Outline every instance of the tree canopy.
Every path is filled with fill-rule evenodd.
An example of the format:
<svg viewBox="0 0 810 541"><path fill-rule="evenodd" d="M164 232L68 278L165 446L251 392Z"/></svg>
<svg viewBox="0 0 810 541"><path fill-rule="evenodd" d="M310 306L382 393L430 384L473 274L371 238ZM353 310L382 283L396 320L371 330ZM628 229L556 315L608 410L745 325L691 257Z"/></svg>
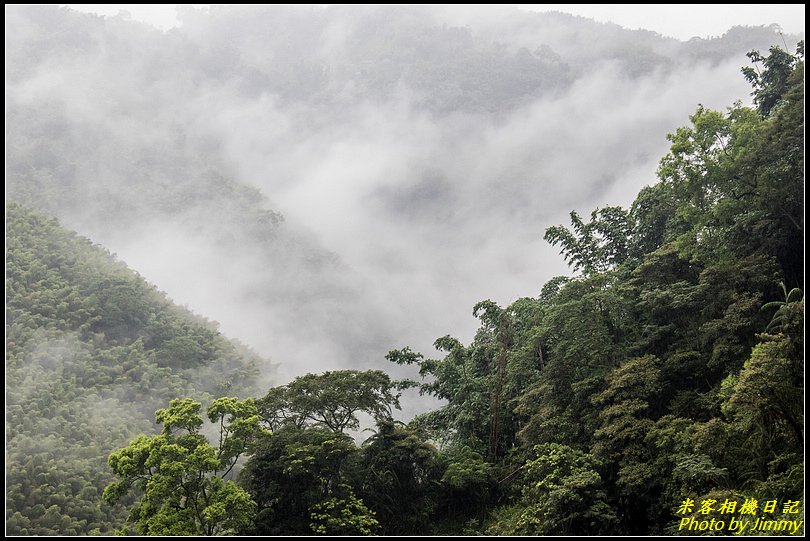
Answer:
<svg viewBox="0 0 810 541"><path fill-rule="evenodd" d="M105 488L103 496L110 503L115 504L134 487L141 493L141 497L132 508L128 519L141 535L214 535L243 533L252 529L256 506L248 493L231 480L225 480L240 456L247 452L261 432L258 415L252 399L218 398L207 409L208 419L216 425L218 445L212 446L200 432L203 422L200 414L201 404L190 399L173 399L168 408L156 410L156 423L163 426L162 434L150 437L139 435L128 446L111 453L108 462L118 480Z"/></svg>
<svg viewBox="0 0 810 541"><path fill-rule="evenodd" d="M390 419L392 408L400 409L395 385L388 375L381 371L338 370L325 372L321 374L309 374L295 378L291 383L271 389L257 404L263 421L271 430L289 424L300 428L304 426L320 426L336 432L359 429L358 413L366 413L376 420Z"/></svg>

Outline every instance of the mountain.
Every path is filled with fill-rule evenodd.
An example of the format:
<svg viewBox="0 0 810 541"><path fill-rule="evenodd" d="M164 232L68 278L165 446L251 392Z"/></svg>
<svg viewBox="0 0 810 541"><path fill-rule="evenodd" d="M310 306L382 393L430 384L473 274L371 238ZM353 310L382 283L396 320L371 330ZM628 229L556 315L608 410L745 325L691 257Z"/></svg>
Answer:
<svg viewBox="0 0 810 541"><path fill-rule="evenodd" d="M774 26L731 29L721 37L683 41L567 15L419 6L183 8L180 26L166 33L122 16L102 18L55 6L8 6L5 11L6 86L7 358L7 532L26 534L111 533L137 494L109 508L99 496L112 477L105 459L139 433L154 434L153 411L182 396L205 403L220 395L278 397L270 385L309 372L379 369L389 357L392 377L423 375L420 399L403 396L404 417L423 412L407 428L383 423L369 445L358 448L346 434L339 443L354 469L332 460L334 437L315 426L263 437L242 480L269 532L278 526L274 513L294 523L292 531L314 531L343 509L377 517L384 533L674 533L673 508L687 521L687 501L776 501L793 510L803 494L802 379L803 275L803 51L791 56L798 36L782 36ZM355 483L347 493L323 481L322 471ZM771 53L739 75L751 48ZM444 359L428 357L437 333L453 332L435 342ZM132 474L119 459L115 474ZM275 491L279 479L296 490Z"/></svg>
<svg viewBox="0 0 810 541"><path fill-rule="evenodd" d="M177 396L193 396L203 400L230 394L248 396L261 388L257 366L270 367L269 362L219 333L215 324L180 307L101 247L61 227L56 220L12 201L6 201L6 533L11 534L46 535L74 535L92 532L109 533L122 521L122 509L99 504L101 491L112 479L105 461L109 453L140 432L151 432L153 411Z"/></svg>
<svg viewBox="0 0 810 541"><path fill-rule="evenodd" d="M109 456L117 480L103 491L105 501L118 502L136 488L128 523L142 535L376 535L647 535L757 531L802 533L803 458L804 302L803 204L804 178L804 43L794 55L774 46L766 55L750 54L756 66L742 71L753 88L755 108L736 103L723 112L698 106L689 123L667 136L673 145L660 162L658 183L643 188L629 207L607 205L593 210L589 217L570 211L570 226L552 225L543 235L578 275L555 277L542 286L539 296L520 298L504 308L488 298L472 308L481 325L469 344L447 334L434 342L445 358L429 358L408 347L388 352L386 360L417 369L422 380L393 380L383 371L338 370L300 376L254 400L214 400L207 416L217 427L210 443L202 433L201 404L179 398L155 413L163 432L138 438ZM399 424L391 417L405 388L442 400L440 406ZM360 414L376 423L372 434L359 444ZM237 479L227 478L241 455L247 457Z"/></svg>
<svg viewBox="0 0 810 541"><path fill-rule="evenodd" d="M734 28L720 38L685 42L557 13L542 14L503 9L484 11L423 7L305 7L255 6L184 9L181 26L166 33L122 17L103 18L53 6L6 7L7 196L57 217L67 226L105 245L180 302L219 321L225 331L278 360L285 379L312 370L380 366L384 352L399 338L427 350L435 328L454 328L471 338L475 325L467 310L485 290L501 303L525 294L565 268L541 238L543 229L564 219L567 208L587 209L603 199L629 204L629 195L653 180L657 158L666 150L665 135L699 102L722 107L750 91L737 75L746 51L782 42L772 27ZM492 275L510 276L493 284Z"/></svg>

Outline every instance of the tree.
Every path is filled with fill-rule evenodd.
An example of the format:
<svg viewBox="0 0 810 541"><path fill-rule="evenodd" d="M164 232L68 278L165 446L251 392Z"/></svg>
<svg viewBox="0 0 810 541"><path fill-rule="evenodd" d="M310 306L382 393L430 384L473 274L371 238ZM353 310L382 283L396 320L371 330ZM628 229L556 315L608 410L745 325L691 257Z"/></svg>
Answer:
<svg viewBox="0 0 810 541"><path fill-rule="evenodd" d="M785 298L785 301L772 301L762 306L761 310L764 311L776 307L777 309L770 323L766 328L766 331L776 330L781 331L785 325L791 323L791 316L796 314L792 304L802 301L803 297L803 293L801 289L795 288L788 292L783 282L779 283Z"/></svg>
<svg viewBox="0 0 810 541"><path fill-rule="evenodd" d="M514 340L514 334L512 316L508 310L504 310L489 299L476 304L473 309L473 315L480 318L485 328L494 336L497 347L497 359L491 392L490 423L490 430L488 446L488 457L491 462L495 462L498 456L499 444L503 427L502 410L504 381L506 374L507 357Z"/></svg>
<svg viewBox="0 0 810 541"><path fill-rule="evenodd" d="M411 426L418 429L430 439L444 443L461 443L485 453L488 439L487 418L482 412L488 412L491 403L488 385L491 368L490 357L475 354L472 347L467 348L457 339L447 335L434 341L434 348L447 353L443 360L427 358L407 347L400 350L392 350L386 355L386 359L397 364L418 365L420 376L426 381L411 384L419 388L420 394L428 394L447 401L443 407L418 416L412 421Z"/></svg>
<svg viewBox="0 0 810 541"><path fill-rule="evenodd" d="M255 447L255 451L239 475L240 482L251 494L258 507L254 533L260 535L302 535L311 533L309 526L312 519L311 514L318 504L325 504L331 498L342 499L346 494L345 486L351 483L359 457L359 451L351 438L345 434L317 427L303 428L287 425L268 436L262 437Z"/></svg>
<svg viewBox="0 0 810 541"><path fill-rule="evenodd" d="M759 335L760 343L755 346L739 373L729 375L723 382L721 394L724 398L722 411L731 421L750 451L752 460L758 467L763 478L768 476L769 463L782 454L793 453L800 457L804 447L803 388L804 364L803 344L804 304L800 290L796 289L786 294L786 300L767 304L781 306L769 328L772 332L778 330L777 334L764 333Z"/></svg>
<svg viewBox="0 0 810 541"><path fill-rule="evenodd" d="M804 50L801 42L795 56L774 47L767 58L751 52L752 61L764 63L766 69L744 68L745 76L753 83L755 99L761 109L757 111L737 103L724 114L701 107L690 117L691 126L679 128L667 137L673 142L670 151L660 162L658 176L676 201L672 233L676 233L679 249L693 259L711 260L720 257L739 257L758 252L775 256L782 267L786 284L792 287L803 287L804 155Z"/></svg>
<svg viewBox="0 0 810 541"><path fill-rule="evenodd" d="M655 426L651 418L654 414L655 402L661 391L658 359L651 355L626 360L608 375L606 389L593 397L593 403L599 407L600 427L594 432L592 449L593 455L607 464L603 470L607 482L615 485L619 504L618 509L624 531L642 533L648 531L649 526L646 522L646 511L656 494L656 483L659 474L651 465L643 437Z"/></svg>
<svg viewBox="0 0 810 541"><path fill-rule="evenodd" d="M503 309L491 300L480 301L473 307L473 315L480 319L481 325L468 348L458 340L448 335L434 341L435 348L447 354L443 360L426 358L408 348L390 351L385 358L398 364L417 364L422 383L408 382L412 386L418 387L421 394L430 394L448 402L444 407L419 416L411 423L411 427L424 430L424 435L434 440L468 447L486 456L493 463L501 460L514 445L520 421L514 410L517 396L535 382L545 361L541 339L534 329L542 311L542 303L535 299L522 298ZM520 339L520 347L514 347Z"/></svg>
<svg viewBox="0 0 810 541"><path fill-rule="evenodd" d="M741 233L738 238L758 239L761 247L777 257L782 267L786 286L804 288L804 185L805 127L804 54L802 42L796 56L798 60L786 80L787 85L779 98L779 105L772 110L756 138L739 153L738 169L755 188L746 214L761 217L755 224L740 224Z"/></svg>
<svg viewBox="0 0 810 541"><path fill-rule="evenodd" d="M485 516L486 507L496 492L497 485L493 466L486 461L484 457L468 448L457 448L444 455L450 461L442 477L439 503L442 515L453 517L460 516L481 519Z"/></svg>
<svg viewBox="0 0 810 541"><path fill-rule="evenodd" d="M586 275L607 270L625 261L629 257L633 224L631 214L620 206L609 206L604 208L594 210L591 214L591 222L585 223L576 211L571 211L570 215L573 231L561 225L547 228L544 235L545 240L552 244L561 246L561 253L575 271L580 270Z"/></svg>
<svg viewBox="0 0 810 541"><path fill-rule="evenodd" d="M391 407L399 408L399 394L395 394L396 385L385 372L374 370L367 371L341 370L326 372L322 374L309 374L298 377L288 385L272 388L257 404L262 420L273 430L285 425L292 425L300 428L308 425L325 427L334 432L359 429L358 412L369 413L375 420L391 418Z"/></svg>
<svg viewBox="0 0 810 541"><path fill-rule="evenodd" d="M521 397L517 409L527 420L521 430L521 438L528 443L553 442L572 444L585 444L599 426L598 409L590 399L603 388L605 376L626 356L626 343L634 338L634 301L619 280L616 271L570 281L559 291L545 311L541 324L541 337L548 350L547 361L541 373L537 384Z"/></svg>
<svg viewBox="0 0 810 541"><path fill-rule="evenodd" d="M660 182L654 185L645 187L640 190L631 207L630 213L634 226L633 235L630 252L632 257L640 260L647 254L651 253L665 244L674 240L681 234L685 232L686 226L685 222L677 213L678 202L675 197L672 185L664 182Z"/></svg>
<svg viewBox="0 0 810 541"><path fill-rule="evenodd" d="M606 501L606 493L593 456L560 444L545 444L534 447L535 457L524 464L522 511L506 523L498 526L498 532L513 535L597 535L610 533L616 524L616 515Z"/></svg>
<svg viewBox="0 0 810 541"><path fill-rule="evenodd" d="M438 482L442 474L442 469L436 449L430 444L417 437L413 431L396 426L393 421L378 422L378 432L365 442L362 451L361 469L364 473L359 491L367 505L374 510L382 526L384 535L429 534L428 524L436 504Z"/></svg>
<svg viewBox="0 0 810 541"><path fill-rule="evenodd" d="M344 485L344 494L340 497L331 497L313 506L309 516L312 521L310 525L311 530L317 534L328 535L372 535L379 530L380 525L375 517L375 513L367 508L363 501L355 497L350 488Z"/></svg>
<svg viewBox="0 0 810 541"><path fill-rule="evenodd" d="M658 177L666 184L672 186L672 193L678 202L676 214L687 222L691 228L705 227L710 217L710 211L724 196L729 195L729 176L725 166L729 163L732 154L729 150L734 122L739 119L699 105L695 113L690 116L691 125L677 128L675 132L667 135L672 144L669 153L661 159L658 170ZM757 122L755 118L746 117L745 121Z"/></svg>
<svg viewBox="0 0 810 541"><path fill-rule="evenodd" d="M804 58L804 41L799 43L796 56L791 54L777 46L772 46L769 50L770 54L766 57L756 50L750 51L747 55L755 67L745 67L741 70L745 78L754 88L752 95L760 113L764 116L769 116L771 112L785 93L788 87L788 80L796 63ZM759 67L759 63L763 63L763 71Z"/></svg>
<svg viewBox="0 0 810 541"><path fill-rule="evenodd" d="M108 503L116 503L134 487L140 491L141 497L131 510L129 519L141 535L207 535L239 533L251 527L256 507L249 494L233 482L225 478L233 469L239 457L247 451L261 430L257 411L252 399L240 401L234 398L221 398L214 400L207 412L209 420L218 426L219 446L212 446L200 432L203 422L200 414L201 404L188 398L171 400L168 408L156 410L156 422L163 425L162 434L150 437L139 435L128 446L111 453L108 463L119 480L105 487L103 497Z"/></svg>

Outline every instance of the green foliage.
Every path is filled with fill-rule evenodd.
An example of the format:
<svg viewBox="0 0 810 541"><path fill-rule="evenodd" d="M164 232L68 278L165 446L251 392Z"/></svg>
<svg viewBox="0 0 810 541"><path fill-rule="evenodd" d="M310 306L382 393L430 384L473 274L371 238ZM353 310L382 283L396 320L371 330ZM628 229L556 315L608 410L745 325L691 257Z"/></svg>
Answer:
<svg viewBox="0 0 810 541"><path fill-rule="evenodd" d="M443 465L435 448L416 436L415 432L396 426L390 419L378 422L378 431L359 449L347 435L320 427L299 428L289 424L262 439L240 475L240 482L253 496L258 505L255 533L262 535L308 534L310 530L327 534L357 534L365 531L390 535L430 533L430 524L439 494Z"/></svg>
<svg viewBox="0 0 810 541"><path fill-rule="evenodd" d="M252 528L256 507L249 494L232 481L224 479L260 433L259 418L252 399L241 401L231 398L221 398L214 401L207 412L212 423L218 424L219 446L212 446L199 431L203 424L200 414L201 404L188 398L171 400L168 408L156 410L156 423L163 425L162 434L150 437L140 435L127 446L112 453L109 458L109 465L119 480L105 487L104 500L114 505L134 487L142 495L130 512L129 520L141 535L200 535L235 534Z"/></svg>
<svg viewBox="0 0 810 541"><path fill-rule="evenodd" d="M487 462L485 458L468 448L449 451L444 458L449 462L440 482L442 491L439 502L442 507L442 515L453 517L457 516L470 517L480 520L484 518L487 508L497 491L495 473L493 466Z"/></svg>
<svg viewBox="0 0 810 541"><path fill-rule="evenodd" d="M788 80L796 63L804 60L804 42L801 41L795 56L776 46L771 46L768 57L763 57L759 51L750 51L747 55L755 67L742 67L742 72L746 79L754 88L752 95L760 113L764 116L769 116L789 87ZM759 64L763 63L763 68L760 72Z"/></svg>
<svg viewBox="0 0 810 541"><path fill-rule="evenodd" d="M594 396L593 401L599 408L600 427L593 433L592 454L610 466L605 469L615 480L618 491L623 497L621 501L633 501L630 509L620 509L622 516L633 516L633 508L639 508L639 502L649 498L648 492L657 474L648 464L647 450L643 444L644 436L650 431L654 424L650 417L655 415L656 402L661 390L658 358L648 355L626 361L608 375L606 389ZM634 517L626 521L631 522L639 520Z"/></svg>
<svg viewBox="0 0 810 541"><path fill-rule="evenodd" d="M373 535L379 530L379 523L374 517L374 513L370 510L348 490L344 497L332 497L313 506L310 515L312 522L309 527L317 534L326 535Z"/></svg>
<svg viewBox="0 0 810 541"><path fill-rule="evenodd" d="M602 480L596 469L596 462L592 456L559 444L546 444L534 447L536 458L528 461L525 465L520 513L509 523L495 525L493 533L503 533L511 535L598 535L611 533L617 521L614 511L608 504Z"/></svg>
<svg viewBox="0 0 810 541"><path fill-rule="evenodd" d="M326 372L322 374L309 374L295 378L289 385L272 388L257 404L263 421L272 429L287 425L299 427L308 426L321 426L333 431L356 430L360 425L356 414L363 412L378 420L391 419L391 407L399 409L398 394L394 393L396 386L383 371L373 371L340 370Z"/></svg>
<svg viewBox="0 0 810 541"><path fill-rule="evenodd" d="M551 245L561 245L561 253L575 271L580 270L586 275L604 271L625 261L629 256L633 225L631 214L620 207L607 207L591 212L591 222L585 223L574 210L570 214L573 232L562 226L554 226L547 228L544 237Z"/></svg>
<svg viewBox="0 0 810 541"><path fill-rule="evenodd" d="M126 519L123 506L111 506L101 501L101 491L113 478L104 458L138 434L152 429L150 419L156 408L177 396L187 395L206 401L232 387L251 394L257 365L266 361L220 335L214 324L172 304L167 298L100 247L60 227L55 220L10 201L6 201L6 334L7 534L48 535L82 535L94 530L108 535Z"/></svg>
<svg viewBox="0 0 810 541"><path fill-rule="evenodd" d="M632 337L637 330L631 323L635 309L631 300L619 290L616 274L606 273L570 282L557 294L546 309L538 327L547 351L547 359L543 370L534 381L538 382L517 400L519 413L528 419L521 429L522 440L533 444L544 442L568 443L583 442L598 428L597 409L590 398L603 388L605 375L621 361L627 347L622 344L624 337Z"/></svg>
<svg viewBox="0 0 810 541"><path fill-rule="evenodd" d="M669 154L660 161L659 176L675 197L678 220L689 226L678 236L679 247L693 259L716 259L720 257L738 257L756 253L769 254L776 258L788 283L795 287L800 285L803 264L801 252L803 224L803 130L804 68L803 51L792 56L775 47L765 63L774 63L765 73L770 82L766 83L768 111L764 118L755 111L737 104L725 114L700 107L691 118L692 126L680 128L669 136L673 144Z"/></svg>
<svg viewBox="0 0 810 541"><path fill-rule="evenodd" d="M368 506L374 510L382 528L381 533L385 535L403 535L429 533L428 526L437 503L438 490L443 468L436 449L416 436L412 431L396 426L392 421L378 422L378 432L364 443L360 465L364 474L358 491Z"/></svg>
<svg viewBox="0 0 810 541"><path fill-rule="evenodd" d="M777 309L765 331L771 331L773 330L780 331L791 326L791 323L796 324L790 319L795 319L795 314L797 313L796 306L790 306L790 304L803 301L803 293L801 289L795 287L788 293L783 282L779 283L785 298L785 301L774 301L767 303L760 308L764 311L776 307Z"/></svg>
<svg viewBox="0 0 810 541"><path fill-rule="evenodd" d="M726 483L727 477L727 469L716 467L709 456L703 455L684 455L679 457L675 461L675 466L672 472L672 477L675 482L679 483L684 493L701 493L707 490L711 487Z"/></svg>
<svg viewBox="0 0 810 541"><path fill-rule="evenodd" d="M731 419L740 439L746 442L751 455L751 464L759 469L759 473L767 476L767 464L779 454L785 452L802 452L804 435L803 409L802 404L804 364L803 354L785 334L774 335L762 334L762 341L752 351L739 374L731 374L724 380L721 395L724 399L722 406L724 414ZM803 302L799 301L793 314L797 323L795 330L801 329L803 322Z"/></svg>
<svg viewBox="0 0 810 541"><path fill-rule="evenodd" d="M516 412L517 400L521 393L536 380L544 363L543 343L534 326L542 311L542 305L535 299L520 299L505 309L488 300L477 303L472 313L481 319L482 325L470 346L466 347L455 338L445 336L435 340L434 347L447 353L443 360L427 359L407 348L390 351L385 358L398 364L417 365L424 382L411 384L418 387L421 394L429 394L449 402L444 407L417 417L411 425L438 441L466 446L487 456L490 462L500 461L514 447L521 420Z"/></svg>
<svg viewBox="0 0 810 541"><path fill-rule="evenodd" d="M677 214L678 204L672 184L661 182L651 186L646 186L640 190L630 209L630 217L634 224L630 250L631 257L639 260L655 251L666 244L672 242L685 232L688 226L684 217Z"/></svg>
<svg viewBox="0 0 810 541"><path fill-rule="evenodd" d="M360 458L359 452L351 438L341 433L319 428L299 428L288 425L263 438L259 441L253 454L240 474L240 482L252 496L258 507L255 529L255 533L261 535L301 535L311 533L309 526L311 519L310 513L315 506L332 498L342 499L345 495L344 485L350 484Z"/></svg>

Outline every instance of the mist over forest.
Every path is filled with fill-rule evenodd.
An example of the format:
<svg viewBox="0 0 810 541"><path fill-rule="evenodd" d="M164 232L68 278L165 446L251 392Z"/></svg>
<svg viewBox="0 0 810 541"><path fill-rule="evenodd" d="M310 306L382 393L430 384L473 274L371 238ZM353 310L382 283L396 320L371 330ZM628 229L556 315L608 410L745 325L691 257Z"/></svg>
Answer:
<svg viewBox="0 0 810 541"><path fill-rule="evenodd" d="M476 325L469 310L482 296L505 302L536 293L547 278L568 272L556 249L541 239L545 227L564 221L571 208L587 211L606 202L627 205L640 187L653 182L657 161L668 145L664 136L700 103L720 109L750 93L738 71L745 51L770 46L778 37L768 28L733 28L720 39L683 42L568 15L497 10L498 17L470 20L458 11L420 7L333 8L251 7L182 11L180 27L164 33L141 23L45 7L10 7L6 12L7 196L56 216L61 222L105 246L176 301L220 323L222 331L272 358L286 377L324 369L379 366L387 349L401 342L428 350L439 328L470 338Z"/></svg>
<svg viewBox="0 0 810 541"><path fill-rule="evenodd" d="M445 6L213 6L209 9L179 8L180 26L165 32L125 17L101 17L54 6L7 6L5 10L6 92L6 187L7 211L7 289L7 378L10 357L18 387L11 395L19 440L7 439L7 452L18 469L30 454L52 452L34 436L59 430L45 419L23 421L23 405L72 373L57 359L91 363L95 371L66 395L89 411L103 403L131 428L96 444L98 453L78 475L95 487L104 486L107 454L138 432L150 433L152 412L175 397L258 396L303 374L338 370L384 370L397 377L417 378L413 359L398 366L385 360L390 350L407 346L431 356L436 338L449 333L466 345L482 335L472 307L485 298L505 307L523 297L542 298L543 285L556 276L574 274L556 244L543 239L548 228L611 205L631 206L642 188L658 182L659 163L673 143L666 138L699 107L724 112L736 102L752 107L752 85L740 72L749 51L785 47L792 55L803 36L782 35L774 25L729 28L722 36L685 41L561 13L534 13L505 8L470 10ZM76 514L52 498L59 508L46 527L62 533L107 532L125 513L111 506L77 527ZM9 497L20 514L15 527L32 533L51 507L30 496ZM796 256L780 253L758 300L771 301L780 278L790 284ZM404 396L398 417L405 421L448 399L439 392ZM115 312L116 324L104 324L112 309L96 283L102 279L137 317ZM85 447L60 434L77 460L89 460ZM508 444L489 441L490 463L499 461ZM40 299L35 285L47 283L57 297ZM739 351L750 354L756 332L750 330ZM110 432L109 420L98 418L90 431ZM38 270L51 265L50 253L59 253L56 274ZM97 496L76 488L74 497L88 502ZM85 392L84 387L111 385L110 390ZM72 409L67 424L84 422ZM124 369L103 368L126 358ZM137 411L123 412L129 402L138 403ZM39 404L45 413L59 406Z"/></svg>

